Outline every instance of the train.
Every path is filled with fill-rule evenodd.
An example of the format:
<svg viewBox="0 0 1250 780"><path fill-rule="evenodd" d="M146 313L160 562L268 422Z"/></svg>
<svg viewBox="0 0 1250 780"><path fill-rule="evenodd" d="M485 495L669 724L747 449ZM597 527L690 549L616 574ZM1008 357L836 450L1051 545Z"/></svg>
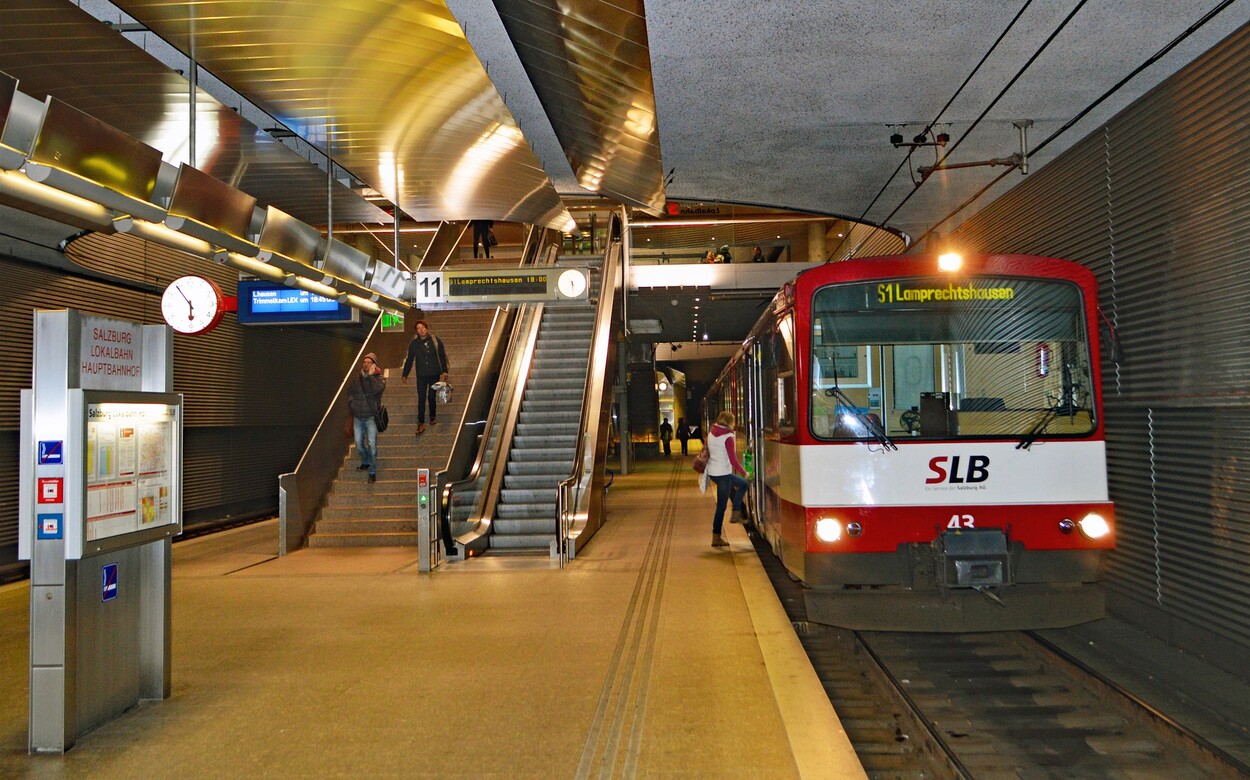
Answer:
<svg viewBox="0 0 1250 780"><path fill-rule="evenodd" d="M704 397L705 431L722 410L736 414L737 449L749 455L748 521L793 577L803 582L808 621L855 629L948 632L1037 629L1069 626L1101 618L1106 610L1101 576L1115 541L1115 511L1108 492L1101 376L1100 325L1096 278L1089 269L1068 260L1017 254L950 254L862 258L825 264L802 272L777 293Z"/></svg>

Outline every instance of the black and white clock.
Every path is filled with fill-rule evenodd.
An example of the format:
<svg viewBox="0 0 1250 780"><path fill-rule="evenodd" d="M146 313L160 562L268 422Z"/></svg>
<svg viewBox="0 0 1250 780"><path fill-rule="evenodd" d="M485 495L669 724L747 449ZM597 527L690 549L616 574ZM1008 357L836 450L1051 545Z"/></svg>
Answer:
<svg viewBox="0 0 1250 780"><path fill-rule="evenodd" d="M164 321L178 333L193 335L207 333L217 326L228 309L226 300L217 284L211 280L198 275L187 275L170 282L162 297L161 308Z"/></svg>
<svg viewBox="0 0 1250 780"><path fill-rule="evenodd" d="M576 298L582 296L588 289L586 273L579 269L568 269L559 274L557 281L557 291L566 298Z"/></svg>

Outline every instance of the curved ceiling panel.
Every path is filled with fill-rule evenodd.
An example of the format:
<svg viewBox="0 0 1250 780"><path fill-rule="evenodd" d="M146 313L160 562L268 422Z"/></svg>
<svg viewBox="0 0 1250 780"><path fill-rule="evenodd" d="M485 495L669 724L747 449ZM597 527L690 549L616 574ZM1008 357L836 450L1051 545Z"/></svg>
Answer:
<svg viewBox="0 0 1250 780"><path fill-rule="evenodd" d="M665 202L660 146L643 0L493 0L581 187L659 215Z"/></svg>
<svg viewBox="0 0 1250 780"><path fill-rule="evenodd" d="M175 165L189 161L189 81L139 49L93 17L63 0L5 0L0 6L0 70L19 79L22 92L42 100L48 94L163 152L163 160ZM196 90L197 139L196 168L304 221L315 225L327 222L327 174L202 90ZM344 185L334 183L333 212L335 221L391 222L390 216Z"/></svg>
<svg viewBox="0 0 1250 780"><path fill-rule="evenodd" d="M573 224L547 176L446 6L439 0L356 0L351 3L330 3L319 0L200 0L194 3L165 0L123 0L117 4L315 146L419 220L490 219L533 223L565 230Z"/></svg>

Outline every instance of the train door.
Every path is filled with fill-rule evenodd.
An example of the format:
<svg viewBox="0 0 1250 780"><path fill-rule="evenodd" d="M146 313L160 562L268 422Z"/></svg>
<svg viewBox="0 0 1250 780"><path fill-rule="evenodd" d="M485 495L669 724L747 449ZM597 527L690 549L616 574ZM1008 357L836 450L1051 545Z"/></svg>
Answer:
<svg viewBox="0 0 1250 780"><path fill-rule="evenodd" d="M749 495L751 516L762 531L765 520L764 474L766 470L765 443L764 430L768 411L765 407L763 393L762 349L758 339L751 339L743 364L747 419L746 423L747 451L750 455L751 463L749 477L751 488Z"/></svg>

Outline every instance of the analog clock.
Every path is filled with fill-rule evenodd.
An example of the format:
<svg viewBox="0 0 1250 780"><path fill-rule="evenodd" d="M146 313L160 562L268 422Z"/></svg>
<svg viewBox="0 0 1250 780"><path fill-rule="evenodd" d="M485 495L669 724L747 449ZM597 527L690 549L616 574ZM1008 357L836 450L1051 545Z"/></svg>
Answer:
<svg viewBox="0 0 1250 780"><path fill-rule="evenodd" d="M174 280L164 292L161 303L162 314L167 324L180 334L200 334L209 332L219 323L226 308L224 298L217 284L203 276L189 275Z"/></svg>
<svg viewBox="0 0 1250 780"><path fill-rule="evenodd" d="M567 269L560 274L557 281L557 289L563 296L571 298L578 297L586 291L587 287L586 275L583 271L576 269Z"/></svg>

